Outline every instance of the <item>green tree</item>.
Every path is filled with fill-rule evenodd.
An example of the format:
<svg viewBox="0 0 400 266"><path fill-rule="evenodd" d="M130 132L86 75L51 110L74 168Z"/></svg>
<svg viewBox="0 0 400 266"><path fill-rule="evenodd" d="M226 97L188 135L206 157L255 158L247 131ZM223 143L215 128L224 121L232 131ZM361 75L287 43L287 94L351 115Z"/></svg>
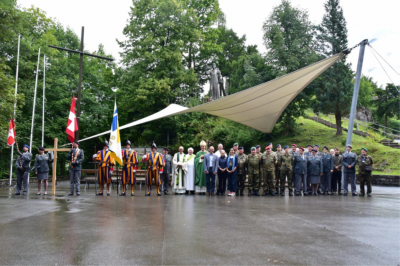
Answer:
<svg viewBox="0 0 400 266"><path fill-rule="evenodd" d="M368 108L372 106L372 101L374 94L374 93L378 88L377 84L373 81L372 77L362 76L360 80L359 94L358 99L357 105L358 107L362 106ZM355 79L353 79L352 83L354 84Z"/></svg>
<svg viewBox="0 0 400 266"><path fill-rule="evenodd" d="M345 56L329 69L323 73L318 81L318 87L316 92L317 98L312 105L315 112L334 113L337 127L336 135L342 135L342 117L349 114L351 101L353 92L352 88L353 86L352 81L353 75L349 64L345 63ZM318 32L317 38L319 42L319 51L323 57L328 57L347 49L347 27L342 8L339 4L339 0L328 0L324 5L326 12L323 17L322 22L317 28ZM361 99L366 99L367 95Z"/></svg>
<svg viewBox="0 0 400 266"><path fill-rule="evenodd" d="M384 90L379 88L375 90L376 100L374 100L374 104L378 107L376 111L379 117L384 117L385 121L385 127L388 127L388 117L394 117L398 119L400 118L400 94L396 87L392 84L388 84Z"/></svg>
<svg viewBox="0 0 400 266"><path fill-rule="evenodd" d="M280 5L274 7L272 12L263 25L264 37L264 42L268 51L267 56L267 62L277 69L277 76L281 76L306 66L317 61L318 57L315 51L316 47L314 25L309 21L308 11L293 7L290 1L283 0ZM312 83L295 98L285 110L278 121L282 121L286 126L285 130L286 136L295 130L295 118L303 115L310 102L310 98L314 95L314 87Z"/></svg>

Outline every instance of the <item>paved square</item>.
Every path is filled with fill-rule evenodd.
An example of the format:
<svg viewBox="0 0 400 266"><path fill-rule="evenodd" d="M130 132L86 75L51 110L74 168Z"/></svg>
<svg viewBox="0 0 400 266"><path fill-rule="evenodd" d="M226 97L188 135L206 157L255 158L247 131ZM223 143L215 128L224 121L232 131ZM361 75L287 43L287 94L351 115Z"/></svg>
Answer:
<svg viewBox="0 0 400 266"><path fill-rule="evenodd" d="M284 265L288 264L317 265L398 265L400 261L400 188L373 186L373 198L364 198L348 196L288 197L218 197L174 195L144 197L144 190L136 189L136 196L118 197L115 189L110 197L95 197L93 186L79 197L67 197L69 185L65 182L59 182L57 196L35 196L36 188L32 185L28 197L12 195L14 190L4 188L0 190L0 233L2 245L0 256L1 265L35 265L96 264L111 265L156 264L176 265L183 264L209 264Z"/></svg>

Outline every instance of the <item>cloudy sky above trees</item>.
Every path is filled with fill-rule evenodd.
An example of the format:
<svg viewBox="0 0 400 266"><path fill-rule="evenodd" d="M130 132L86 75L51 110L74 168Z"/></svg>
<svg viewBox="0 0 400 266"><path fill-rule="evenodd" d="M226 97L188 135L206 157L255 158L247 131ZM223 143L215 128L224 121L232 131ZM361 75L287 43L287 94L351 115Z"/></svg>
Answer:
<svg viewBox="0 0 400 266"><path fill-rule="evenodd" d="M29 7L33 5L45 11L49 17L56 18L62 25L70 27L80 37L81 26L85 26L85 49L95 51L100 43L104 44L106 52L111 54L119 60L119 52L122 51L115 40L124 40L123 29L129 17L128 13L132 4L131 0L104 1L88 0L71 0L67 1L55 0L18 0L18 4L22 7ZM396 0L342 0L341 4L347 22L349 46L352 47L364 39L369 39L373 47L400 73L400 27L400 17L398 13L400 9L400 1ZM263 23L272 11L273 7L280 4L281 0L219 0L221 9L226 14L226 26L236 31L239 36L246 35L247 45L256 44L262 53L267 52L262 39L263 35L262 30ZM391 82L373 55L370 48L366 48L363 74L371 77L381 85ZM325 11L323 5L325 0L291 0L294 6L308 10L310 19L315 24L319 24ZM352 64L352 68L355 72L359 50L355 49L348 57L347 61ZM395 84L400 84L400 77L381 60L383 65Z"/></svg>

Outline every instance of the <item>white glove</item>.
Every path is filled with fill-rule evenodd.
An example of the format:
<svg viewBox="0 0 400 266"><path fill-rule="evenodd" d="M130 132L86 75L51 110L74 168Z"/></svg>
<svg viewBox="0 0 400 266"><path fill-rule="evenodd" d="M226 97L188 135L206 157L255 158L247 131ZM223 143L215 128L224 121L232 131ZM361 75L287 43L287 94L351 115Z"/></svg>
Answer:
<svg viewBox="0 0 400 266"><path fill-rule="evenodd" d="M94 160L97 156L97 154L94 154L93 157Z"/></svg>
<svg viewBox="0 0 400 266"><path fill-rule="evenodd" d="M136 173L136 170L133 170L133 173Z"/></svg>
<svg viewBox="0 0 400 266"><path fill-rule="evenodd" d="M160 171L158 172L161 174L164 172Z"/></svg>
<svg viewBox="0 0 400 266"><path fill-rule="evenodd" d="M147 154L144 154L146 155L143 155L142 159L143 157L143 159L147 159Z"/></svg>
<svg viewBox="0 0 400 266"><path fill-rule="evenodd" d="M114 173L112 172L114 171L110 171L110 174Z"/></svg>

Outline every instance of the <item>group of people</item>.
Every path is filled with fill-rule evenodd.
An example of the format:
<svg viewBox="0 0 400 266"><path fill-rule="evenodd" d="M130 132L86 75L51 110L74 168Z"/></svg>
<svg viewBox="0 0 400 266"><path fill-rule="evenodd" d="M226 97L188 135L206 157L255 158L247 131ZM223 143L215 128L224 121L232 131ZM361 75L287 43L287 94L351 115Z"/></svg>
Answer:
<svg viewBox="0 0 400 266"><path fill-rule="evenodd" d="M243 148L236 143L227 151L223 150L223 145L219 144L216 153L212 145L206 150L206 141L200 141L200 151L194 154L194 148L189 148L186 155L183 147L179 147L179 151L172 157L168 148L164 148L162 153L157 152L157 147L154 142L151 147L151 152L144 155L141 160L146 166L146 196L150 196L154 179L157 196L168 195L169 191L170 176L172 175L171 184L172 193L179 194L221 195L236 196L244 196L245 183L248 178L248 196L260 196L260 188L264 189L261 196L274 196L278 194L285 196L286 181L288 185L289 196L331 194L348 195L348 182L350 178L352 196L357 196L356 189L356 164L358 168L360 187L360 196L371 196L371 188L373 161L366 148L362 148L359 156L353 152L350 144L346 145L346 151L341 155L338 147L330 150L325 146L320 152L319 145L308 145L307 150L294 144L282 148L281 144L276 145L276 151L273 151L273 144L269 143L262 154L260 145L251 148L251 153L246 155ZM105 141L103 149L93 155L93 160L98 162L97 180L100 186L100 192L96 194L102 197L105 183L107 186L106 195L111 196L110 186L112 181L113 166L115 162L108 148L109 144ZM131 149L131 143L128 139L126 143L126 149L122 151L123 167L121 180L122 186L121 196L125 196L127 185L131 187L131 196L135 196L134 189L136 181L136 172L139 161L137 152ZM69 164L70 190L69 196L73 196L76 189L76 195L80 196L81 165L84 159L84 152L79 147L79 142L75 141L68 155ZM28 145L24 145L22 153L18 151L19 156L16 162L17 168L17 182L16 195L20 195L22 182L24 186L24 196L27 192L27 179L30 169L29 165L32 157ZM41 147L35 158L35 172L38 177L38 195L41 195L41 181L44 181L44 194L47 194L48 164L52 162L52 157L44 153L45 148ZM343 173L343 193L341 192L342 184L342 171ZM364 192L367 185L367 193Z"/></svg>

